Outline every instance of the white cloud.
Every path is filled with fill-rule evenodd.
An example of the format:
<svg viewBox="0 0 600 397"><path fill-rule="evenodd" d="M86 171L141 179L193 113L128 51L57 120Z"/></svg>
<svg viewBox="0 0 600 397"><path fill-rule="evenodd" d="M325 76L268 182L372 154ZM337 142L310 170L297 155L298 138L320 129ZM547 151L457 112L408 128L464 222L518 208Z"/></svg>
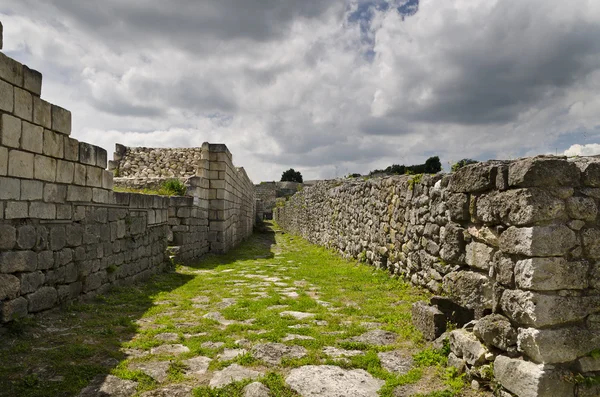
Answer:
<svg viewBox="0 0 600 397"><path fill-rule="evenodd" d="M591 156L600 155L600 144L588 144L582 145L578 144L574 144L566 150L564 151L564 155L571 156Z"/></svg>

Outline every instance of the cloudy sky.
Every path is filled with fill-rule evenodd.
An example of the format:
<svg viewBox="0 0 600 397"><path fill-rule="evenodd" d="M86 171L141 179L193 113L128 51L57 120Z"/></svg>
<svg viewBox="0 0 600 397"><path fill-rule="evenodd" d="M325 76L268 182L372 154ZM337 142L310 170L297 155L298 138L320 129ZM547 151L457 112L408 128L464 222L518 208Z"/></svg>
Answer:
<svg viewBox="0 0 600 397"><path fill-rule="evenodd" d="M0 19L4 26L4 53L44 73L42 97L73 111L73 137L113 150L115 141L132 146L184 147L201 145L204 141L228 144L237 166L244 166L254 181L279 179L285 168L299 169L306 179L333 177L355 172L362 173L394 163L417 164L432 155L439 155L445 165L466 157L480 159L511 158L542 153L600 154L600 0L182 0L0 0Z"/></svg>

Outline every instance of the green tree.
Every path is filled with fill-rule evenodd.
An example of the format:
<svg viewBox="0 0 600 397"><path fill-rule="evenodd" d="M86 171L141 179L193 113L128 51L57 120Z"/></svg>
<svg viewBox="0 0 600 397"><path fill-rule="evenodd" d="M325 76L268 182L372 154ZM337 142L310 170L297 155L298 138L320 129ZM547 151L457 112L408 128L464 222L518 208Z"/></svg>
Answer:
<svg viewBox="0 0 600 397"><path fill-rule="evenodd" d="M425 163L425 173L434 174L440 172L442 168L442 165L438 156L434 156L427 159Z"/></svg>
<svg viewBox="0 0 600 397"><path fill-rule="evenodd" d="M453 173L454 172L463 167L467 165L472 164L478 163L478 161L472 159L466 158L465 158L452 165L451 169Z"/></svg>
<svg viewBox="0 0 600 397"><path fill-rule="evenodd" d="M295 171L292 167L290 169L284 172L283 173L281 179L282 182L294 182L303 183L303 179L302 175L299 171Z"/></svg>

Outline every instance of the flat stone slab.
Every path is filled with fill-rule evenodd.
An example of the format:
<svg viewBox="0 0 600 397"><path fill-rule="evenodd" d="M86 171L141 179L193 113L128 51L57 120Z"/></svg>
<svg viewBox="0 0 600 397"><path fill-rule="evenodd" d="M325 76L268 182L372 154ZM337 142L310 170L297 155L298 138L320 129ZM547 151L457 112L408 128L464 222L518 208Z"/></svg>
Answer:
<svg viewBox="0 0 600 397"><path fill-rule="evenodd" d="M277 365L281 363L282 358L301 358L307 355L307 351L304 347L298 346L290 346L279 343L267 343L254 346L252 353L254 357L267 363L273 365Z"/></svg>
<svg viewBox="0 0 600 397"><path fill-rule="evenodd" d="M236 304L237 302L238 301L234 298L224 298L222 301L216 304L216 307L220 309L224 309L232 306Z"/></svg>
<svg viewBox="0 0 600 397"><path fill-rule="evenodd" d="M391 345L395 344L398 337L398 335L392 332L377 329L368 332L359 336L348 339L348 341L355 342L363 343L371 345L377 345L382 346Z"/></svg>
<svg viewBox="0 0 600 397"><path fill-rule="evenodd" d="M204 315L203 318L210 319L211 319L218 322L223 325L230 325L235 323L235 321L225 319L221 313L219 312L211 312Z"/></svg>
<svg viewBox="0 0 600 397"><path fill-rule="evenodd" d="M232 360L238 357L239 356L246 354L248 351L245 349L225 349L223 353L221 353L218 357L219 360L223 361L227 361Z"/></svg>
<svg viewBox="0 0 600 397"><path fill-rule="evenodd" d="M282 341L285 342L295 340L314 340L316 339L310 336L309 336L294 334L287 334L286 337L282 338Z"/></svg>
<svg viewBox="0 0 600 397"><path fill-rule="evenodd" d="M192 387L188 385L182 384L177 384L173 385L170 385L163 388L146 392L142 394L142 397L193 397Z"/></svg>
<svg viewBox="0 0 600 397"><path fill-rule="evenodd" d="M112 397L129 397L135 394L138 383L130 380L124 380L112 375L100 375L95 377L89 385L81 391L78 397L95 397L99 396Z"/></svg>
<svg viewBox="0 0 600 397"><path fill-rule="evenodd" d="M302 320L312 318L316 316L314 313L310 313L295 311L285 311L280 313L281 318L282 317L292 317L298 320Z"/></svg>
<svg viewBox="0 0 600 397"><path fill-rule="evenodd" d="M399 375L403 375L409 372L413 365L413 359L411 355L403 351L399 350L394 350L396 351L382 352L378 353L378 358L380 359L381 365L384 369L388 371Z"/></svg>
<svg viewBox="0 0 600 397"><path fill-rule="evenodd" d="M263 374L260 372L243 367L237 364L232 364L224 369L215 373L209 384L210 387L217 388L225 386L231 383L247 379L256 379Z"/></svg>
<svg viewBox="0 0 600 397"><path fill-rule="evenodd" d="M267 310L279 310L284 309L289 307L289 305L275 305L267 307Z"/></svg>
<svg viewBox="0 0 600 397"><path fill-rule="evenodd" d="M178 334L174 333L160 333L162 334L157 334L155 337L155 339L163 341L177 341L179 338Z"/></svg>
<svg viewBox="0 0 600 397"><path fill-rule="evenodd" d="M149 362L133 363L129 365L129 368L133 370L138 370L149 376L155 380L160 383L164 382L168 376L168 370L170 365L170 361L162 361L160 362Z"/></svg>
<svg viewBox="0 0 600 397"><path fill-rule="evenodd" d="M202 356L198 356L181 362L187 367L184 371L185 374L189 376L199 377L203 375L207 372L209 365L212 359Z"/></svg>
<svg viewBox="0 0 600 397"><path fill-rule="evenodd" d="M169 355L178 355L189 352L190 350L189 348L181 344L169 344L165 345L162 345L151 349L151 354L158 355L164 354Z"/></svg>
<svg viewBox="0 0 600 397"><path fill-rule="evenodd" d="M336 366L327 365L321 366L310 365L293 369L286 379L286 384L303 397L311 397L315 396L326 397L344 397L348 396L357 397L377 397L379 389L384 385L385 381L374 378L367 372L361 369L355 370L346 370Z"/></svg>
<svg viewBox="0 0 600 397"><path fill-rule="evenodd" d="M208 341L210 342L205 342L201 344L201 347L207 349L218 349L225 345L225 343L223 342L214 342Z"/></svg>
<svg viewBox="0 0 600 397"><path fill-rule="evenodd" d="M244 387L242 391L244 397L271 397L270 390L266 386L259 382L253 382Z"/></svg>
<svg viewBox="0 0 600 397"><path fill-rule="evenodd" d="M343 358L356 356L360 355L364 355L364 352L360 350L349 350L341 349L334 347L330 346L328 346L323 348L323 353L332 358Z"/></svg>

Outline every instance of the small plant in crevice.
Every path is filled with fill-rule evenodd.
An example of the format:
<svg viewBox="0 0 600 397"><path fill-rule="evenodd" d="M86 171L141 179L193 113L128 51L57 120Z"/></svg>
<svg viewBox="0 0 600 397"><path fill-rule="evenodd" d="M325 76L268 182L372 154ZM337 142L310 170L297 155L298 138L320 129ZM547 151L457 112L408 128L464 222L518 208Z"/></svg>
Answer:
<svg viewBox="0 0 600 397"><path fill-rule="evenodd" d="M163 183L159 192L160 193L166 195L170 195L185 196L187 189L183 182L178 179L169 179Z"/></svg>

